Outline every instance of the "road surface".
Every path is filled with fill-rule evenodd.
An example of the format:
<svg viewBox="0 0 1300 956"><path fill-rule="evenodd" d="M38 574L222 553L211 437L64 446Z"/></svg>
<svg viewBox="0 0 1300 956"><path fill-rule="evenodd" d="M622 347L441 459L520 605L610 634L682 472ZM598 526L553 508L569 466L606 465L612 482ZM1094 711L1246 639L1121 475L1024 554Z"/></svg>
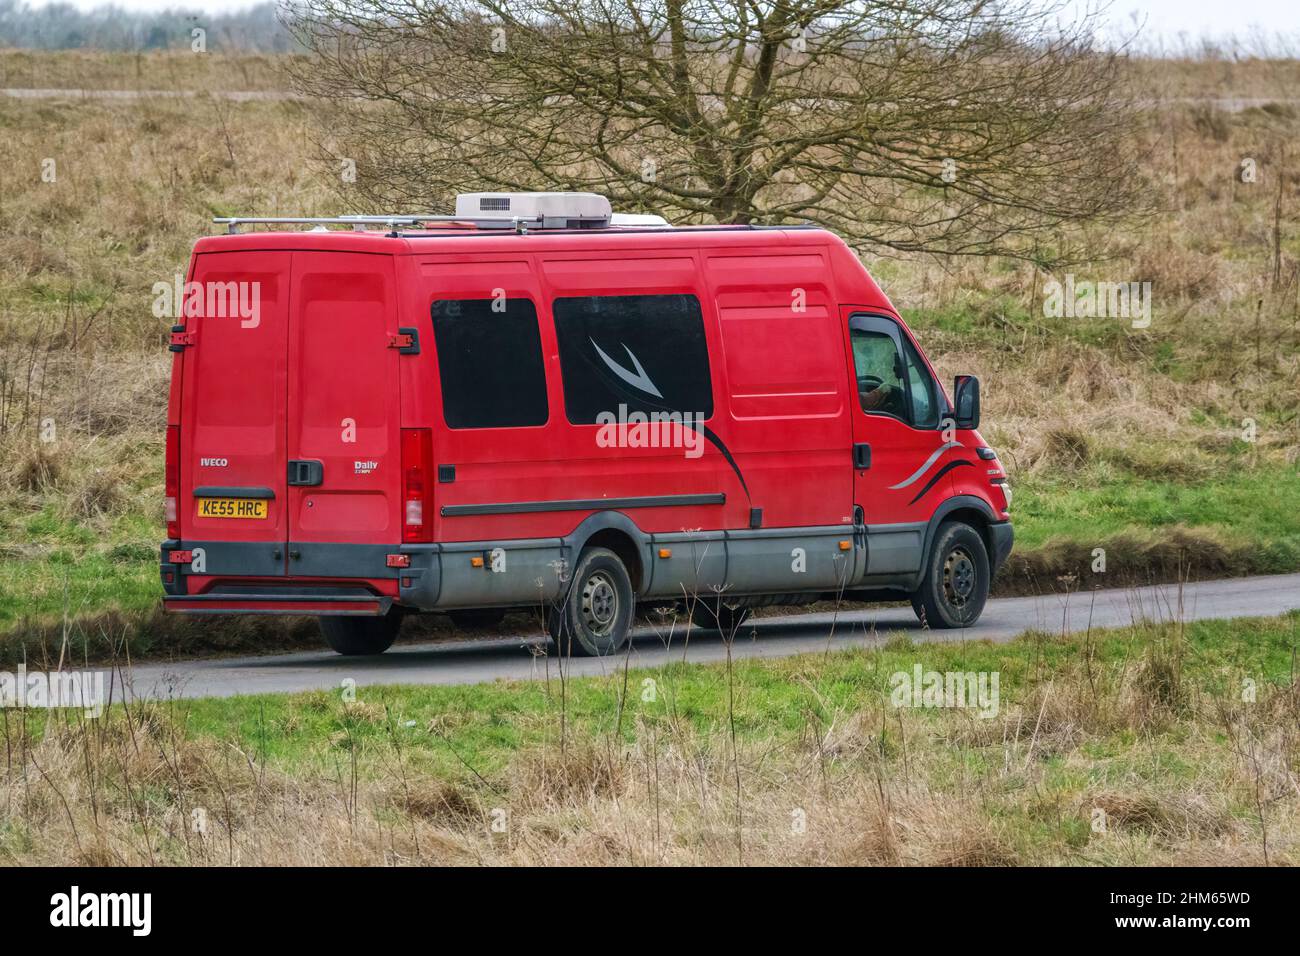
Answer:
<svg viewBox="0 0 1300 956"><path fill-rule="evenodd" d="M909 608L857 606L838 613L791 614L757 619L741 627L732 648L737 658L765 658L881 644L893 633L904 632L916 641L965 639L1007 641L1029 629L1080 632L1087 628L1122 626L1141 619L1166 621L1277 615L1300 607L1300 574L1204 582L1184 585L1121 589L1051 596L991 599L978 626L965 631L923 631ZM398 643L383 657L346 659L326 651L228 659L141 664L122 675L134 698L199 697L331 689L352 678L358 686L382 684L469 684L504 679L535 679L556 674L556 659L545 659L545 642L538 634L436 643ZM712 662L726 659L726 648L720 637L692 630L688 647L681 630L672 635L639 627L629 652L632 667L652 667L671 661ZM622 667L624 656L602 659L580 658L567 663L569 675L604 675ZM112 696L121 698L120 686Z"/></svg>

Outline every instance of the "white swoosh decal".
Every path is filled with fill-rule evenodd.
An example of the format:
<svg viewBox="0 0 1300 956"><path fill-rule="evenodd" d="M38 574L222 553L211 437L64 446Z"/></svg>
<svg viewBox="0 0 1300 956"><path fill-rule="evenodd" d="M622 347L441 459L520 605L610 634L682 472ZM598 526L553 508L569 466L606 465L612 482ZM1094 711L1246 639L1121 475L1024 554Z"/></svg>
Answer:
<svg viewBox="0 0 1300 956"><path fill-rule="evenodd" d="M595 343L594 339L589 339L598 354L611 370L623 380L637 389L662 399L662 395L647 374L638 359L625 344L623 346L636 369L635 373L629 371L612 359Z"/></svg>
<svg viewBox="0 0 1300 956"><path fill-rule="evenodd" d="M918 470L903 482L890 486L890 490L897 490L905 488L919 479L939 458L947 450L954 447L962 447L961 443L956 441L950 441L939 447Z"/></svg>

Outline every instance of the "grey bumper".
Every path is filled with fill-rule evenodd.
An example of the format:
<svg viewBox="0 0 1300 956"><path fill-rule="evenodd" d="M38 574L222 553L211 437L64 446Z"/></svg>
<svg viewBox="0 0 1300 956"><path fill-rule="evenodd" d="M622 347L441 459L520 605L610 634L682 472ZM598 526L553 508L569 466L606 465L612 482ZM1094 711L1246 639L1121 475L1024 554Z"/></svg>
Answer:
<svg viewBox="0 0 1300 956"><path fill-rule="evenodd" d="M990 569L991 575L995 575L1009 556L1013 548L1014 534L1010 521L991 523L989 529L992 546L990 557L991 565Z"/></svg>

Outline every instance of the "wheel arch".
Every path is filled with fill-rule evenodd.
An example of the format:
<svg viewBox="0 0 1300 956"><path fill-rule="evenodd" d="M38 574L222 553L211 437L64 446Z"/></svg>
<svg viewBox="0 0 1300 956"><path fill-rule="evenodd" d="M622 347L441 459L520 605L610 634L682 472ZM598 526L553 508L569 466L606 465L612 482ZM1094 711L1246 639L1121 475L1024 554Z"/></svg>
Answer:
<svg viewBox="0 0 1300 956"><path fill-rule="evenodd" d="M634 594L641 596L648 585L646 574L651 545L650 536L638 528L631 518L621 512L607 511L593 514L580 523L573 533L563 539L566 560L571 568L583 550L589 547L603 547L615 553L623 563L630 577Z"/></svg>
<svg viewBox="0 0 1300 956"><path fill-rule="evenodd" d="M944 522L957 521L970 525L976 530L984 543L991 566L995 550L991 526L997 519L992 507L981 498L971 495L958 495L941 503L928 521L922 552L922 566L912 587L919 587L929 566L933 543L939 528Z"/></svg>

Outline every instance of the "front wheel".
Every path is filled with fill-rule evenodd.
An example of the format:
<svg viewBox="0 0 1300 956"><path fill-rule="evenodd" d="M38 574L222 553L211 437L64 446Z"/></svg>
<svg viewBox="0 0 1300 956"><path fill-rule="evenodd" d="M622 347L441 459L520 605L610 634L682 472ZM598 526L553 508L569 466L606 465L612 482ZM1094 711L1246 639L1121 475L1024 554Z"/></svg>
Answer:
<svg viewBox="0 0 1300 956"><path fill-rule="evenodd" d="M390 611L387 615L373 617L351 616L323 616L318 619L323 636L333 650L344 656L364 656L381 654L392 645L400 628L401 617L398 613Z"/></svg>
<svg viewBox="0 0 1300 956"><path fill-rule="evenodd" d="M635 608L635 598L628 572L616 554L605 548L593 547L583 552L578 561L566 595L561 603L550 611L548 623L550 632L561 655L606 656L617 652L627 640Z"/></svg>
<svg viewBox="0 0 1300 956"><path fill-rule="evenodd" d="M980 534L969 525L954 522L940 525L928 558L925 576L918 591L912 595L912 606L921 622L930 628L943 629L972 626L978 621L988 597L991 576L986 546Z"/></svg>

